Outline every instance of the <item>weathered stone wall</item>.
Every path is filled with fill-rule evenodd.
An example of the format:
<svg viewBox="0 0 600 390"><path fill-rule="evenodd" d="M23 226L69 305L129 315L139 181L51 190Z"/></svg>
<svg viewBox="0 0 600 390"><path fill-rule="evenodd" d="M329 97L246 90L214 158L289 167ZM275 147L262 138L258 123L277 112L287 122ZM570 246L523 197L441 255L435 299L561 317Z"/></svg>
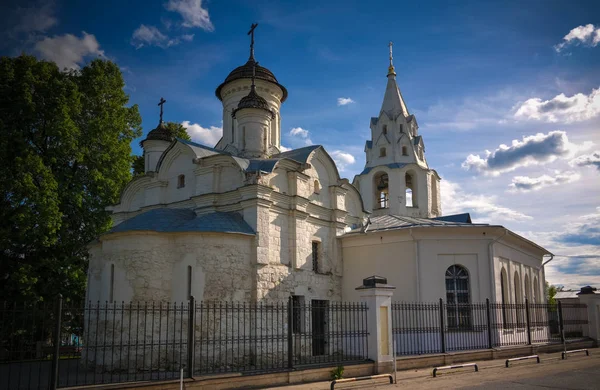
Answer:
<svg viewBox="0 0 600 390"><path fill-rule="evenodd" d="M136 233L118 234L104 236L93 248L89 269L89 301L109 301L110 277L110 267L114 265L114 281L113 299L118 302L123 301L187 301L187 278L188 266L192 266L192 294L199 300L250 300L254 283L253 279L252 248L254 237L234 234L186 233L165 233L137 232Z"/></svg>

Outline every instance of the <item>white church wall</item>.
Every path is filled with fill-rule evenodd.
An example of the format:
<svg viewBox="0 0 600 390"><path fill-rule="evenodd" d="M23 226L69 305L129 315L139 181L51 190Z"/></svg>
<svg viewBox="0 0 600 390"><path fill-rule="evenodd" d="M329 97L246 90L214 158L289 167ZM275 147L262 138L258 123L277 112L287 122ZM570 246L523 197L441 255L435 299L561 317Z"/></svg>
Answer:
<svg viewBox="0 0 600 390"><path fill-rule="evenodd" d="M115 301L187 301L187 265L192 266L193 273L192 284L192 292L198 300L250 300L253 287L251 257L253 236L202 233L169 233L137 232L106 236L101 239L101 245L94 250L90 265L89 299L105 300L110 293L110 265L115 264L113 297Z"/></svg>
<svg viewBox="0 0 600 390"><path fill-rule="evenodd" d="M526 275L531 283L531 292L532 298L535 297L533 289L537 288L539 303L545 302L544 285L543 287L544 280L541 268L543 254L539 250L529 249L522 246L518 246L513 243L500 241L493 244L494 260L494 277L496 301L500 303L502 298L501 281L501 275L503 267L507 273L507 281L506 292L509 299L509 303L524 303L527 289L525 283ZM521 302L516 302L515 289L515 272L519 275L519 283Z"/></svg>
<svg viewBox="0 0 600 390"><path fill-rule="evenodd" d="M185 153L181 153L171 161L169 165L161 168L161 170L166 169L166 172L160 174L161 180L169 182L165 190L166 192L165 203L172 203L187 199L194 195L195 183L194 165L191 163L192 155ZM184 175L185 180L185 184L182 188L178 186L179 175Z"/></svg>
<svg viewBox="0 0 600 390"><path fill-rule="evenodd" d="M342 238L343 273L342 290L342 300L347 301L358 301L361 297L355 288L362 285L364 278L375 275L379 275L387 278L390 285L396 287L393 298L394 301L406 301L411 302L417 300L416 283L416 269L414 244L405 234L386 233Z"/></svg>
<svg viewBox="0 0 600 390"><path fill-rule="evenodd" d="M234 190L242 186L244 178L242 172L238 167L230 166L225 166L221 168L220 174L220 178L218 188L218 192L222 193Z"/></svg>
<svg viewBox="0 0 600 390"><path fill-rule="evenodd" d="M343 283L343 299L352 299L358 296L353 289L362 284L362 278L376 274L386 277L389 283L397 288L393 301L407 301L436 302L441 298L446 300L445 272L449 266L456 264L465 267L469 274L471 302L482 302L491 295L490 268L488 257L488 239L472 237L481 232L465 232L458 230L453 232L448 229L413 229L413 236L418 243L416 248L408 230L367 234L363 236L342 237L344 278Z"/></svg>
<svg viewBox="0 0 600 390"><path fill-rule="evenodd" d="M213 184L214 180L214 171L212 167L203 167L195 169L195 195L202 195L214 192Z"/></svg>
<svg viewBox="0 0 600 390"><path fill-rule="evenodd" d="M287 171L281 168L275 168L274 174L270 175L269 184L275 191L284 194L289 194L290 192L288 184L288 180Z"/></svg>
<svg viewBox="0 0 600 390"><path fill-rule="evenodd" d="M442 298L446 302L446 293L445 274L447 269L452 265L459 265L464 267L469 274L470 302L482 302L491 295L490 276L487 246L488 240L484 239L475 239L468 235L449 231L446 235L437 233L438 237L433 237L419 240L419 279L420 301L433 302Z"/></svg>

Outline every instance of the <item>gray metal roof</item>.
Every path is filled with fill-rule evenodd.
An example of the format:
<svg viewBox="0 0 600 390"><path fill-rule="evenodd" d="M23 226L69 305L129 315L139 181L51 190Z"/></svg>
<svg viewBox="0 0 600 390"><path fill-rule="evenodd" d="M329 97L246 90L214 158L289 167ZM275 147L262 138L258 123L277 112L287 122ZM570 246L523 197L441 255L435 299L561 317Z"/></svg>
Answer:
<svg viewBox="0 0 600 390"><path fill-rule="evenodd" d="M409 163L391 163L389 164L383 165L389 168L401 168L407 165L409 165ZM363 171L358 175L357 176L368 174L371 170L381 166L380 164L379 166L373 167L365 167Z"/></svg>
<svg viewBox="0 0 600 390"><path fill-rule="evenodd" d="M461 213L463 214L458 214L439 217L434 218L435 220L451 222L466 223L472 224L472 221L469 213Z"/></svg>
<svg viewBox="0 0 600 390"><path fill-rule="evenodd" d="M474 224L465 221L470 221L470 217L468 213L430 219L431 218L421 218L393 215L386 215L371 217L370 218L366 228L367 232L390 230L394 230L406 228L429 226L429 227L436 226L490 226L487 224ZM362 232L365 228L355 228L348 233L355 233ZM468 215L468 219L464 217Z"/></svg>
<svg viewBox="0 0 600 390"><path fill-rule="evenodd" d="M241 168L246 172L262 172L271 173L273 170L277 162L283 159L289 159L304 164L306 163L311 153L315 150L322 147L321 145L312 145L284 152L274 155L267 159L248 159L235 156L228 152L209 147L195 142L177 138L177 141L181 142L189 146L196 154L200 158L218 154L230 156L234 158Z"/></svg>
<svg viewBox="0 0 600 390"><path fill-rule="evenodd" d="M285 158L293 160L302 163L306 163L311 153L315 150L322 147L321 145L311 145L305 147L291 150L271 156L272 159L280 159Z"/></svg>
<svg viewBox="0 0 600 390"><path fill-rule="evenodd" d="M554 297L556 299L561 299L578 298L578 297L577 293L580 291L558 291Z"/></svg>
<svg viewBox="0 0 600 390"><path fill-rule="evenodd" d="M255 235L254 231L238 213L215 212L198 216L193 210L187 209L178 209L158 208L142 213L123 222L111 229L108 233L117 233L131 231L179 232L206 232L237 233Z"/></svg>

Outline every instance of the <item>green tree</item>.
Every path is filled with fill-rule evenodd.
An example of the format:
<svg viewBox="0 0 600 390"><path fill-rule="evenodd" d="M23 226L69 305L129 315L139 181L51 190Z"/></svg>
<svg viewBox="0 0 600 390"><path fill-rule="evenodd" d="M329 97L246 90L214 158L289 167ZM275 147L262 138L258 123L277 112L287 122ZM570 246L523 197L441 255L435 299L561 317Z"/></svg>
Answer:
<svg viewBox="0 0 600 390"><path fill-rule="evenodd" d="M54 63L39 61L31 56L22 55L14 58L0 57L0 193L0 247L0 287L6 300L30 299L39 300L48 299L61 292L67 299L82 298L85 290L87 258L87 245L110 227L110 217L105 208L117 202L122 189L131 178L131 141L141 134L141 119L136 105L128 107L129 97L123 92L124 82L118 66L109 61L95 60L80 70L61 73Z"/></svg>
<svg viewBox="0 0 600 390"><path fill-rule="evenodd" d="M556 305L557 303L555 297L557 292L562 291L563 291L564 287L564 286L560 285L556 286L557 285L550 285L548 281L545 281L546 298L549 305Z"/></svg>
<svg viewBox="0 0 600 390"><path fill-rule="evenodd" d="M186 140L191 141L191 138L187 132L187 128L182 125L182 124L174 122L165 122L165 126L171 133L174 138L180 138ZM144 157L139 155L133 155L132 158L132 171L134 176L144 174L145 169L144 164Z"/></svg>

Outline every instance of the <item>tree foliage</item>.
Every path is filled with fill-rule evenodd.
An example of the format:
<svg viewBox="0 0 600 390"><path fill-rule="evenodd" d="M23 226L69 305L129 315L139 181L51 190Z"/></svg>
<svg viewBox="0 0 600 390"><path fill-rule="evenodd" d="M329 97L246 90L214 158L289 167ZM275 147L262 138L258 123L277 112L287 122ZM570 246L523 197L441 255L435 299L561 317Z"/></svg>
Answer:
<svg viewBox="0 0 600 390"><path fill-rule="evenodd" d="M556 305L556 298L555 300L556 293L563 290L563 286L560 286L550 285L548 281L545 281L545 286L547 303L551 305Z"/></svg>
<svg viewBox="0 0 600 390"><path fill-rule="evenodd" d="M174 122L165 122L165 126L170 132L173 138L178 138L186 140L191 141L191 138L187 132L187 128L185 128L182 124ZM144 174L145 170L144 163L144 156L136 155L132 157L132 171L135 176L139 175Z"/></svg>
<svg viewBox="0 0 600 390"><path fill-rule="evenodd" d="M0 288L5 299L47 299L61 292L67 299L83 297L86 281L87 245L110 227L110 217L105 208L117 202L122 189L131 178L131 141L141 135L141 119L136 105L128 107L129 97L123 92L124 82L119 68L111 61L95 60L80 70L62 73L54 63L37 60L30 56L23 55L14 58L0 57L0 198L2 203L0 209L0 257Z"/></svg>

